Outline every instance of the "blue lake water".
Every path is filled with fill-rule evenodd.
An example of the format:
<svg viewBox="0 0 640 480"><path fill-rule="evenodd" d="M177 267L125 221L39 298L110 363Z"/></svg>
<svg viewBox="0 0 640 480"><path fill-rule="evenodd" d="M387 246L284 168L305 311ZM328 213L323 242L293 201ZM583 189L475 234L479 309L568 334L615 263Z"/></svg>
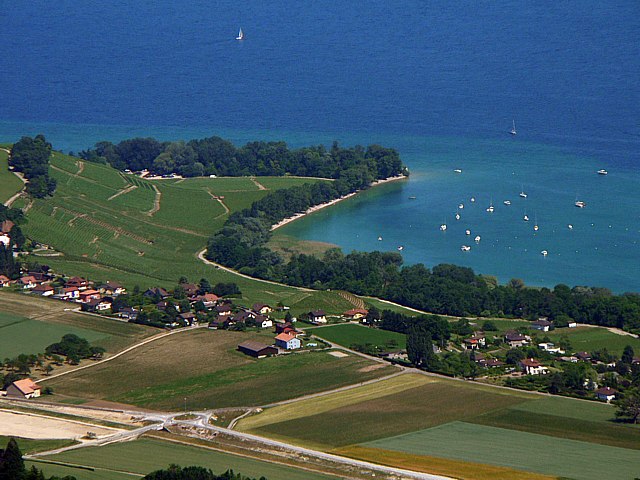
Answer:
<svg viewBox="0 0 640 480"><path fill-rule="evenodd" d="M18 2L4 15L0 38L0 141L12 141L25 134L45 133L58 149L78 151L101 139L117 140L141 134L172 140L218 134L239 142L258 138L287 140L293 145L339 141L346 144L377 142L398 148L413 174L409 181L383 187L286 227L285 233L338 244L348 250L395 249L401 244L406 262L459 263L506 280L515 276L535 285L582 284L606 286L616 291L640 290L640 250L636 244L640 231L640 6L636 1L560 3L556 2L393 2L195 1L183 6L171 1L100 3L65 0L56 2ZM464 234L465 228L482 237L478 246ZM517 122L518 136L507 135L513 118ZM243 42L233 40L240 26L247 36ZM588 203L583 210L572 206L577 197ZM454 217L459 203L465 203L458 222ZM523 186L529 196L525 201L517 196ZM492 200L496 210L491 215L484 210ZM600 167L609 170L607 177L594 174ZM526 209L530 223L521 221ZM473 248L461 253L462 243ZM533 233L535 216L540 228ZM446 233L437 228L446 221Z"/></svg>

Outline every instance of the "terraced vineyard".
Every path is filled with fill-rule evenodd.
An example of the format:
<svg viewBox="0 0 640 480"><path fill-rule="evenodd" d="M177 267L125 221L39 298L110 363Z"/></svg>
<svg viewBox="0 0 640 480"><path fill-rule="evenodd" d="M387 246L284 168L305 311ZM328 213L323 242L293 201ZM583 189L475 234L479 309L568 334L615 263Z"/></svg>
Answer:
<svg viewBox="0 0 640 480"><path fill-rule="evenodd" d="M230 213L245 208L268 193L271 188L282 188L323 180L298 178L260 178L260 186L250 178L210 178L147 180L120 172L107 166L87 162L56 152L52 156L50 174L59 182L54 198L32 201L20 197L14 206L26 208L28 221L23 230L27 236L52 247L49 251L38 253L37 260L67 274L82 275L94 280L115 280L132 287L137 284L142 288L157 285L172 288L182 274L194 282L206 277L211 282L236 282L243 293L246 304L256 301L275 303L282 301L292 306L294 315L313 308L322 308L337 313L351 308L351 302L331 292L311 292L249 279L204 264L196 255L204 249L209 236L222 226Z"/></svg>

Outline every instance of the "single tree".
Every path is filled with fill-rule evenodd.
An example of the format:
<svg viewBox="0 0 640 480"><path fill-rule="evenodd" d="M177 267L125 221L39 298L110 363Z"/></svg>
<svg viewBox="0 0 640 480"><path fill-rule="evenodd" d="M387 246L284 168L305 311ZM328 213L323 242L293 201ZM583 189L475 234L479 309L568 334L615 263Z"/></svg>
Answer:
<svg viewBox="0 0 640 480"><path fill-rule="evenodd" d="M626 419L631 423L637 424L640 416L640 389L636 388L631 388L626 391L622 397L614 402L617 407L616 416L622 418Z"/></svg>
<svg viewBox="0 0 640 480"><path fill-rule="evenodd" d="M0 480L22 480L25 476L25 467L21 452L15 438L11 437L8 442L6 448L0 453Z"/></svg>

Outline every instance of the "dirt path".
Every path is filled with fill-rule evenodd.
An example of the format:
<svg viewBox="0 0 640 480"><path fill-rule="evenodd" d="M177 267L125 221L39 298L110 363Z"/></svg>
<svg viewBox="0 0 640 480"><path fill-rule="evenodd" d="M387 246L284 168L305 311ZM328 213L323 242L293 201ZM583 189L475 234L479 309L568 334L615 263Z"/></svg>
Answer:
<svg viewBox="0 0 640 480"><path fill-rule="evenodd" d="M271 281L255 278L238 272L234 270L217 263L213 262L209 260L205 257L206 252L206 248L196 254L196 257L206 264L211 265L219 269L238 276L254 281L278 286L281 287L285 287L307 292L315 292L315 290L310 289L302 287L298 287L290 286Z"/></svg>
<svg viewBox="0 0 640 480"><path fill-rule="evenodd" d="M601 328L605 328L610 332L617 335L625 336L629 336L635 338L640 338L640 336L637 335L630 332L625 331L621 329L613 327L605 327L597 325L587 324L578 324L577 323L578 327Z"/></svg>
<svg viewBox="0 0 640 480"><path fill-rule="evenodd" d="M4 204L7 207L11 207L12 204L23 194L24 188L24 187L21 190L5 201ZM25 185L26 185L27 181L21 173L17 172L11 172L13 173L20 179L24 186ZM10 150L9 150L5 148L0 148L0 149L8 154L10 154Z"/></svg>
<svg viewBox="0 0 640 480"><path fill-rule="evenodd" d="M119 191L113 195L107 198L107 201L110 201L115 198L121 195L126 194L139 187L136 185L130 185L129 187L123 188L125 189Z"/></svg>
<svg viewBox="0 0 640 480"><path fill-rule="evenodd" d="M147 216L152 216L160 210L160 203L162 194L158 188L154 185L152 185L153 188L155 192L155 196L154 203L153 207L147 212L146 213Z"/></svg>
<svg viewBox="0 0 640 480"><path fill-rule="evenodd" d="M167 332L150 337L119 352L105 359L82 366L75 369L66 371L61 373L38 379L38 383L42 383L62 376L99 365L113 360L129 352L154 341L156 341L165 337L187 331L192 331L199 328L205 328L206 325L188 328L184 328Z"/></svg>
<svg viewBox="0 0 640 480"><path fill-rule="evenodd" d="M85 166L85 164L83 161L79 160L76 163L77 167L78 165L78 170L74 176L77 177L81 175L84 170Z"/></svg>
<svg viewBox="0 0 640 480"><path fill-rule="evenodd" d="M224 211L224 213L219 215L214 218L215 219L219 218L230 213L230 210L219 196L215 195L210 189L206 189L207 193L223 207Z"/></svg>
<svg viewBox="0 0 640 480"><path fill-rule="evenodd" d="M262 185L262 184L257 181L255 177L249 177L250 180L257 186L259 190L268 190L267 188Z"/></svg>

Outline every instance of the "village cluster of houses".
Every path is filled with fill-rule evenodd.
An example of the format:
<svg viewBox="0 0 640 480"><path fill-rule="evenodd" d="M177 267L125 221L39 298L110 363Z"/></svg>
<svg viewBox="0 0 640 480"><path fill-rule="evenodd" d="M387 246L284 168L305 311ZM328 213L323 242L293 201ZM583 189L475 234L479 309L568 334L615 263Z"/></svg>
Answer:
<svg viewBox="0 0 640 480"><path fill-rule="evenodd" d="M8 287L15 284L24 291L32 294L81 304L86 311L103 312L111 309L114 297L126 293L126 289L118 283L110 281L97 286L92 282L80 277L72 277L64 281L64 285L56 287L52 286L53 276L42 272L29 272L13 282L5 275L0 275L0 287Z"/></svg>

